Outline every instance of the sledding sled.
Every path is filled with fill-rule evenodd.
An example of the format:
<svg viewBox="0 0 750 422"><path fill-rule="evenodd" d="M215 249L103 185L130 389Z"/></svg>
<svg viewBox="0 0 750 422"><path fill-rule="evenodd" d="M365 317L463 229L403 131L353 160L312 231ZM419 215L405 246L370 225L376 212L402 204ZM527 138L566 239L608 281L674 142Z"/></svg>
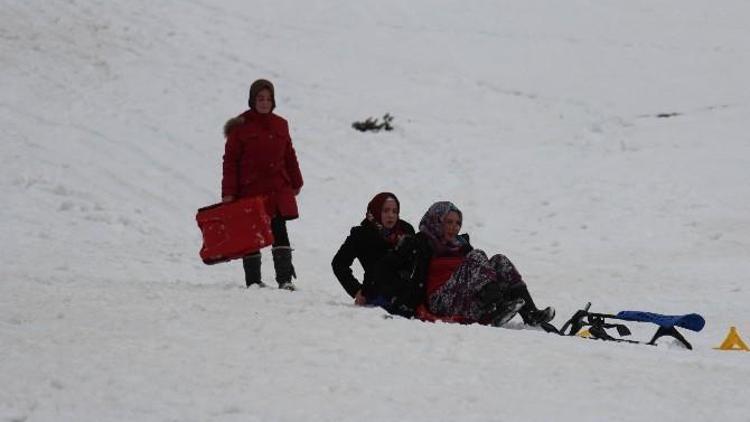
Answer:
<svg viewBox="0 0 750 422"><path fill-rule="evenodd" d="M204 263L209 265L244 257L272 244L274 240L270 225L270 219L265 210L265 204L262 197L248 197L225 203L220 203L198 209L196 220L203 237L203 244L200 251L200 255Z"/></svg>
<svg viewBox="0 0 750 422"><path fill-rule="evenodd" d="M470 324L474 321L470 321L463 317L459 315L443 316L439 316L434 314L430 312L425 304L421 304L417 306L415 312L414 317L422 321L427 322L442 322L447 323Z"/></svg>
<svg viewBox="0 0 750 422"><path fill-rule="evenodd" d="M433 322L455 323L467 325L476 323L483 325L489 325L498 327L503 325L515 316L524 303L521 299L504 302L504 307L497 307L494 311L489 313L479 321L474 321L460 315L451 315L441 316L431 313L425 304L418 305L414 313L414 317L425 322Z"/></svg>
<svg viewBox="0 0 750 422"><path fill-rule="evenodd" d="M681 343L686 348L692 350L692 346L677 329L677 327L697 332L701 331L705 324L704 317L694 313L682 315L665 315L651 312L633 311L622 311L616 314L607 314L590 312L591 303L589 302L582 310L578 310L559 330L549 323L544 323L540 326L546 331L566 336L573 336L579 334L583 328L587 330L588 338L601 340L639 344L655 345L658 339L665 336L672 337ZM622 338L631 335L630 329L622 323L612 321L613 320L656 324L658 328L650 341L646 342ZM616 336L606 330L614 329L618 332Z"/></svg>

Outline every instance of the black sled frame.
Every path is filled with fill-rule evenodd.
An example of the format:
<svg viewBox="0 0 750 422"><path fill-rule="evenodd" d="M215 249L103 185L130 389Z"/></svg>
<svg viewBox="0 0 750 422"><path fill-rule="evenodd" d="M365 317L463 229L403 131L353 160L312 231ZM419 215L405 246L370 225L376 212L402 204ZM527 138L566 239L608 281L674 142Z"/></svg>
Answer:
<svg viewBox="0 0 750 422"><path fill-rule="evenodd" d="M658 339L664 336L673 337L689 350L692 350L692 346L685 338L682 334L678 332L674 326L660 326L650 341L646 343L639 341L621 338L627 336L631 335L631 331L623 323L612 323L607 320L623 320L615 315L609 314L590 312L591 302L588 302L584 309L578 310L559 330L550 323L543 323L539 325L548 332L564 336L575 336L582 328L587 327L591 339L595 339L636 344L645 344L655 346ZM620 337L614 337L605 330L615 328Z"/></svg>

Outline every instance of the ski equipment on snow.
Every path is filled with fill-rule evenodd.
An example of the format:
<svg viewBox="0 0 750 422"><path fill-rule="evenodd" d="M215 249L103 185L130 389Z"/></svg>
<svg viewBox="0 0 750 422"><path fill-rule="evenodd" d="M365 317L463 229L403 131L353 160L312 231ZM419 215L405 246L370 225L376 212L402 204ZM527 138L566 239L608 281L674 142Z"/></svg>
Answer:
<svg viewBox="0 0 750 422"><path fill-rule="evenodd" d="M698 332L702 330L705 324L704 318L698 314L694 313L682 315L666 315L649 312L637 311L622 311L616 314L607 314L590 312L591 303L589 302L584 308L576 312L559 330L549 323L539 324L545 331L567 336L573 336L579 333L583 327L588 327L589 338L610 341L655 345L657 339L664 336L673 337L688 349L692 350L692 346L675 327L679 327ZM632 334L628 327L621 323L612 322L612 320L641 322L654 324L658 326L657 330L649 342L645 343L640 341L621 338ZM613 336L606 330L612 328L616 329L618 337Z"/></svg>

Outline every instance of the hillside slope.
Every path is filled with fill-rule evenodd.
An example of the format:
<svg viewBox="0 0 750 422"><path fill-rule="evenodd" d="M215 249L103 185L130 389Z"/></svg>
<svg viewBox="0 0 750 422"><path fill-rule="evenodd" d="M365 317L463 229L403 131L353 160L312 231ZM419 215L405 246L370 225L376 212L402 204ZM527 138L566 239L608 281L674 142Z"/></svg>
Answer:
<svg viewBox="0 0 750 422"><path fill-rule="evenodd" d="M747 355L714 351L731 324L750 337L749 293L744 283L750 270L750 149L746 125L750 104L750 32L744 19L750 7L738 0L714 6L691 0L676 6L642 1L616 5L584 1L523 3L432 1L358 3L332 0L321 2L73 2L3 2L0 30L0 176L2 253L0 261L0 420L432 420L706 420L720 414L726 421L746 419L748 404L736 401L736 380L750 375ZM589 300L599 312L631 309L670 313L701 312L709 322L702 333L688 336L697 349L686 353L667 340L653 348L560 339L511 323L508 330L383 319L381 310L355 308L330 272L330 259L375 192L394 191L402 199L402 217L415 224L432 201L450 199L462 209L475 247L506 254L518 265L539 301L558 308L557 324ZM306 184L300 196L301 219L289 223L301 291L243 290L239 263L205 267L197 257L201 237L194 223L195 209L219 200L223 121L244 110L249 83L260 76L276 82L278 113L289 119ZM394 132L364 135L351 129L352 121L394 114ZM273 278L270 257L264 256L264 276ZM635 336L648 336L650 327L635 327Z"/></svg>

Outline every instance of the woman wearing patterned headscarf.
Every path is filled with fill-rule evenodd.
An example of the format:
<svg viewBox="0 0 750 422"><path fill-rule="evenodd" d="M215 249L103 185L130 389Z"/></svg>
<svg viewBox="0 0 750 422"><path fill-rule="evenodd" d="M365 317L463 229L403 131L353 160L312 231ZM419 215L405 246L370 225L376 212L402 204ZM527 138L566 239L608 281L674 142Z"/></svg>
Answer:
<svg viewBox="0 0 750 422"><path fill-rule="evenodd" d="M412 225L399 218L400 204L396 196L389 192L383 192L378 194L368 203L366 216L359 226L352 227L349 235L339 249L331 263L335 275L342 286L358 305L373 304L380 305L388 302L392 295L391 291L382 285L376 287L372 279L374 265L404 237L415 233ZM362 283L354 276L351 267L355 259L359 260L364 272Z"/></svg>
<svg viewBox="0 0 750 422"><path fill-rule="evenodd" d="M421 303L425 303L432 314L440 316L460 317L463 321L484 323L498 326L506 324L518 311L526 324L535 325L550 321L554 316L554 309L550 307L541 310L537 309L520 274L507 257L499 254L488 259L486 253L471 246L467 234L459 234L463 217L461 212L452 202L443 201L432 204L419 223L419 233L403 242L394 252L385 258L378 279L387 280L389 276L387 270L391 270L390 277L407 269L411 278L405 283L411 287L400 296L401 307L414 310Z"/></svg>

